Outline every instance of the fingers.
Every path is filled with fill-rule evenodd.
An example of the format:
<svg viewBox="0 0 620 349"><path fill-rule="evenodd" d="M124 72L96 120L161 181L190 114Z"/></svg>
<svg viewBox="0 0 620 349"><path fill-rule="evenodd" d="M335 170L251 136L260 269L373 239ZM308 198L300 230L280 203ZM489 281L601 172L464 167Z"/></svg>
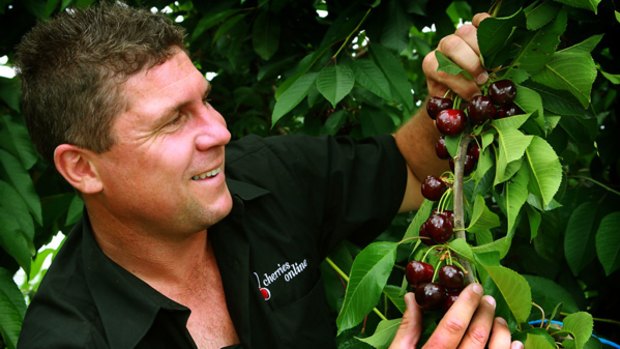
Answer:
<svg viewBox="0 0 620 349"><path fill-rule="evenodd" d="M483 296L479 306L475 314L461 343L461 348L485 348L489 338L493 325L496 303L493 297L489 296ZM506 348L509 346L504 346L500 348Z"/></svg>
<svg viewBox="0 0 620 349"><path fill-rule="evenodd" d="M414 293L408 292L405 296L406 309L402 321L389 349L414 349L420 337L422 330L422 312L415 300Z"/></svg>
<svg viewBox="0 0 620 349"><path fill-rule="evenodd" d="M489 342L489 349L509 348L511 344L511 336L506 322L503 318L497 317L494 322L491 338Z"/></svg>
<svg viewBox="0 0 620 349"><path fill-rule="evenodd" d="M442 72L437 72L437 68L439 64L433 51L426 56L423 61L423 69L427 77L427 83L429 90L429 94L435 96L442 95L449 89L453 91L465 99L469 99L475 95L480 93L478 86L486 82L488 78L488 74L482 65L480 58L480 52L477 40L477 27L483 19L490 17L488 13L481 13L474 16L472 23L463 25L456 30L454 34L449 35L441 39L436 49L449 58L471 76L474 80L471 80L462 74L452 75Z"/></svg>
<svg viewBox="0 0 620 349"><path fill-rule="evenodd" d="M479 313L476 312L482 298L483 290L480 284L473 283L462 290L457 300L446 313L425 345L431 348L457 348L464 336L475 313L477 317L482 315L485 320L488 316L486 313L490 310L494 313L494 307L482 307L483 311ZM488 330L490 333L490 325Z"/></svg>

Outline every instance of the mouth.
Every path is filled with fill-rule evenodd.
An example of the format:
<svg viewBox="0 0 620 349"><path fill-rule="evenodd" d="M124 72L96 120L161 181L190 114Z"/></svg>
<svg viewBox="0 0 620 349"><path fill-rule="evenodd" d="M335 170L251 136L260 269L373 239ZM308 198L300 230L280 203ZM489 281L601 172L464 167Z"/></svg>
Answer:
<svg viewBox="0 0 620 349"><path fill-rule="evenodd" d="M197 175L191 177L191 179L195 181L202 180L209 178L215 177L216 176L221 172L221 168L217 168Z"/></svg>

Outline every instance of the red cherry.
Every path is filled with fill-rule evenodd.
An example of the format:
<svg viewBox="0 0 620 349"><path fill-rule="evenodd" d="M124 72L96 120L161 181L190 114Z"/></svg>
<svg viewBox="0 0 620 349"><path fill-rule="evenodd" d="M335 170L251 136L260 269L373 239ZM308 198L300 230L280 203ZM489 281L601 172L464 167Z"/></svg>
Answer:
<svg viewBox="0 0 620 349"><path fill-rule="evenodd" d="M493 82L489 87L488 94L493 101L498 104L505 104L513 101L516 96L517 90L515 84L509 80L505 79Z"/></svg>
<svg viewBox="0 0 620 349"><path fill-rule="evenodd" d="M269 290L266 288L259 288L259 290L265 301L269 300L271 298L271 294Z"/></svg>
<svg viewBox="0 0 620 349"><path fill-rule="evenodd" d="M435 147L436 155L441 159L447 159L451 158L451 157L447 149L445 141L445 139L442 135L439 139L435 145Z"/></svg>
<svg viewBox="0 0 620 349"><path fill-rule="evenodd" d="M420 227L419 232L419 236L420 236L423 243L431 247L434 243L428 229L428 221L427 219Z"/></svg>
<svg viewBox="0 0 620 349"><path fill-rule="evenodd" d="M425 262L412 260L407 264L406 269L406 277L408 282L411 286L415 288L419 285L423 283L431 282L434 272L433 266Z"/></svg>
<svg viewBox="0 0 620 349"><path fill-rule="evenodd" d="M460 293L460 290L454 291L450 290L446 290L446 295L444 301L442 305L442 310L446 313L449 309L454 303L457 300Z"/></svg>
<svg viewBox="0 0 620 349"><path fill-rule="evenodd" d="M427 199L432 201L436 201L440 200L442 196L448 188L447 184L440 178L430 175L426 177L421 186L421 192L423 196Z"/></svg>
<svg viewBox="0 0 620 349"><path fill-rule="evenodd" d="M453 233L453 222L447 218L444 214L439 214L437 213L432 215L427 221L428 225L426 228L432 239L435 243L439 244L444 243L452 237Z"/></svg>
<svg viewBox="0 0 620 349"><path fill-rule="evenodd" d="M446 296L446 293L444 287L440 285L435 283L430 282L428 283L420 284L415 291L415 297L416 301L421 308L425 310L431 310L439 308L442 304Z"/></svg>
<svg viewBox="0 0 620 349"><path fill-rule="evenodd" d="M448 98L433 96L435 97L431 97L427 103L426 108L428 114L431 119L435 120L440 111L451 108L453 104L452 99Z"/></svg>
<svg viewBox="0 0 620 349"><path fill-rule="evenodd" d="M463 111L456 109L447 109L442 111L437 115L436 122L436 126L441 133L445 135L455 136L461 133L465 128L467 122L467 118Z"/></svg>
<svg viewBox="0 0 620 349"><path fill-rule="evenodd" d="M453 265L443 265L438 272L439 282L442 285L447 289L454 289L461 290L464 286L464 274L462 270Z"/></svg>
<svg viewBox="0 0 620 349"><path fill-rule="evenodd" d="M467 107L467 111L469 119L475 124L481 124L490 119L496 114L496 110L490 97L481 95L476 95L478 96L473 97Z"/></svg>

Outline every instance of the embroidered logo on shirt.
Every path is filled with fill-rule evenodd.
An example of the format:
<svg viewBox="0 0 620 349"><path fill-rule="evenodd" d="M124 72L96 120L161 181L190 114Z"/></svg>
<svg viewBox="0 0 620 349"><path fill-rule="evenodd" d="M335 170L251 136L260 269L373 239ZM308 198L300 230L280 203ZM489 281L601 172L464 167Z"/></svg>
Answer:
<svg viewBox="0 0 620 349"><path fill-rule="evenodd" d="M267 302L271 297L271 291L267 288L281 278L286 282L290 282L307 268L308 264L307 258L302 260L302 261L293 263L287 262L282 264L278 263L276 269L270 273L263 273L262 278L257 272L253 272L257 280L259 290Z"/></svg>

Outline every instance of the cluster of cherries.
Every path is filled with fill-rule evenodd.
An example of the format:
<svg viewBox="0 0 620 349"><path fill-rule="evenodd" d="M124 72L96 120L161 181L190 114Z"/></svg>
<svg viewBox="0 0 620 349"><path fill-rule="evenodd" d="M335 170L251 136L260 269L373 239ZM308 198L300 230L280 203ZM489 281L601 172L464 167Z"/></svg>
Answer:
<svg viewBox="0 0 620 349"><path fill-rule="evenodd" d="M519 114L523 112L514 102L517 91L515 84L509 79L495 81L489 85L486 95L478 95L474 97L467 103L462 103L462 108L456 108L453 100L448 97L430 97L426 107L428 115L435 121L436 125L442 136L434 147L438 158L449 160L450 167L454 172L454 162L447 150L444 136L457 136L464 131L468 124L480 125L489 120L507 117ZM472 172L479 158L479 149L478 144L474 141L469 144L464 165L464 174L468 175Z"/></svg>
<svg viewBox="0 0 620 349"><path fill-rule="evenodd" d="M410 287L414 290L416 301L423 310L440 310L447 311L455 301L465 285L463 271L456 266L446 264L440 267L437 273L437 280L433 281L435 271L432 265L422 261L412 260L406 265L406 277Z"/></svg>

